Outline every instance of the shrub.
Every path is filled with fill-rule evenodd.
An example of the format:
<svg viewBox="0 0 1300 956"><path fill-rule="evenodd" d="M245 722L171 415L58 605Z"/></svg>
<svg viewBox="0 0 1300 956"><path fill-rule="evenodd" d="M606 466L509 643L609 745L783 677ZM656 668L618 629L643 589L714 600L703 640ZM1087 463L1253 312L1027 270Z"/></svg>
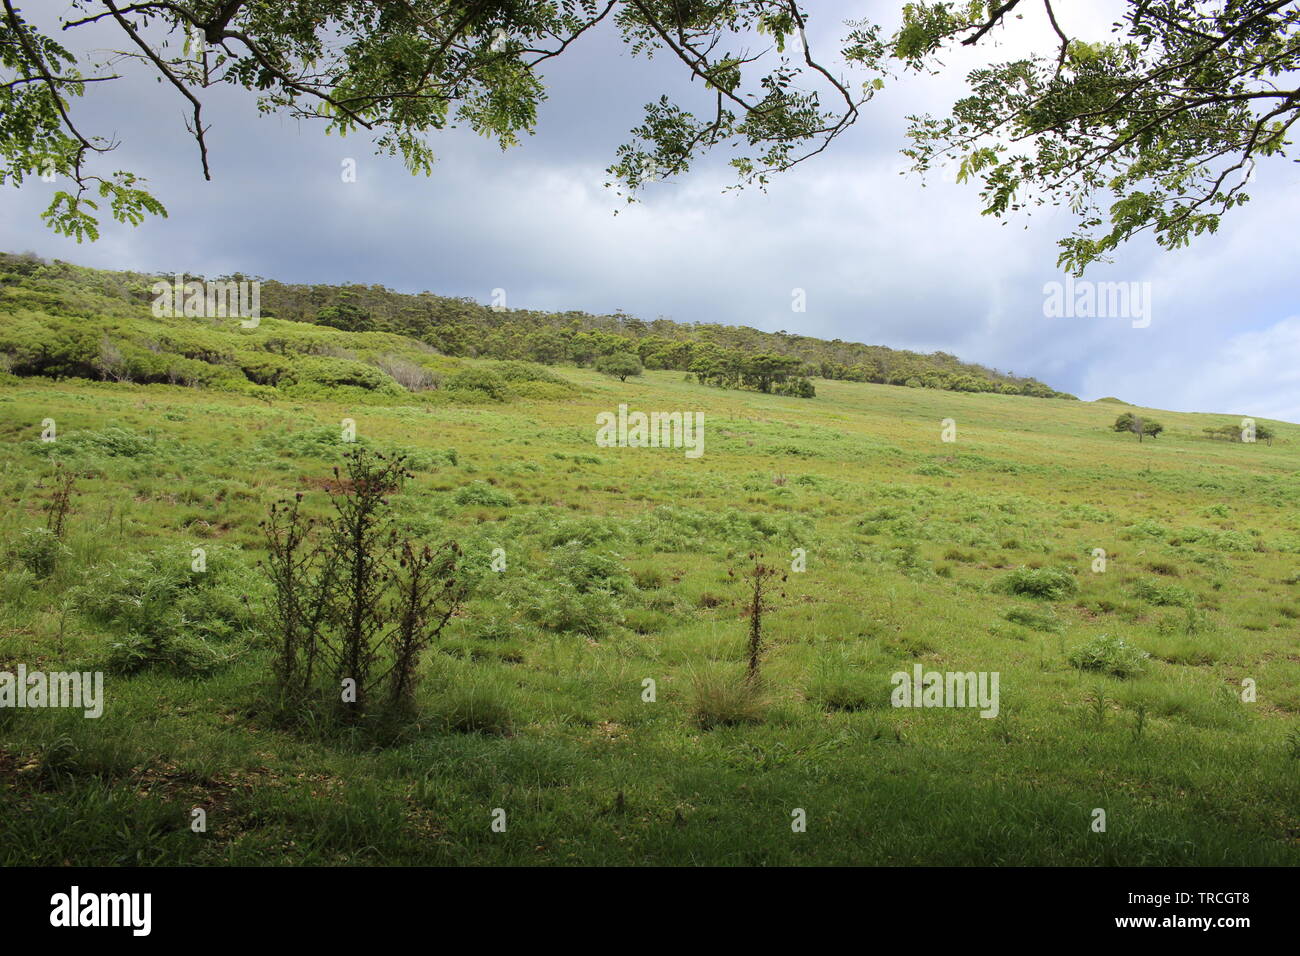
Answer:
<svg viewBox="0 0 1300 956"><path fill-rule="evenodd" d="M47 527L58 539L62 539L68 515L71 509L71 502L76 481L76 473L66 470L58 462L53 480L54 489L50 500L47 504Z"/></svg>
<svg viewBox="0 0 1300 956"><path fill-rule="evenodd" d="M502 491L485 482L475 481L460 488L455 492L454 501L461 506L475 505L489 507L513 507L516 503L514 497L507 492Z"/></svg>
<svg viewBox="0 0 1300 956"><path fill-rule="evenodd" d="M323 426L285 434L278 434L264 438L259 443L259 447L269 452L294 459L313 458L329 461L336 460L340 454L348 445L342 441L341 428L332 426ZM358 438L356 444L363 445L365 440Z"/></svg>
<svg viewBox="0 0 1300 956"><path fill-rule="evenodd" d="M948 470L939 465L930 463L919 466L914 473L920 475L934 477L954 477L954 472Z"/></svg>
<svg viewBox="0 0 1300 956"><path fill-rule="evenodd" d="M297 698L310 691L317 662L331 670L335 685L352 689L345 717L359 719L386 681L385 701L390 715L413 703L417 667L421 654L441 633L469 590L457 574L460 549L454 542L436 551L398 535L389 499L410 475L401 456L390 458L359 447L345 456L343 468L334 468L336 490L329 492L333 513L320 537L300 511L301 496L273 505L263 527L269 554L266 567L274 588L272 612L277 650L275 669L280 691Z"/></svg>
<svg viewBox="0 0 1300 956"><path fill-rule="evenodd" d="M552 548L572 542L577 542L585 547L620 540L623 533L617 524L606 519L592 516L570 517L566 516L552 517L547 516L546 523L537 529L538 541L543 547Z"/></svg>
<svg viewBox="0 0 1300 956"><path fill-rule="evenodd" d="M1217 552L1244 552L1254 550L1255 544L1249 536L1239 531L1210 529L1195 527L1187 527L1180 532L1181 541L1201 544Z"/></svg>
<svg viewBox="0 0 1300 956"><path fill-rule="evenodd" d="M327 562L324 545L312 538L313 521L302 515L300 508L303 496L300 492L292 501L272 503L267 517L261 524L267 545L268 557L262 565L273 587L273 597L269 605L276 655L273 667L280 690L291 695L304 694L311 688L328 610L328 593L333 584L335 568L332 561Z"/></svg>
<svg viewBox="0 0 1300 956"><path fill-rule="evenodd" d="M1039 612L1031 608L1013 608L1005 613L1004 618L1009 622L1025 626L1035 630L1051 633L1058 633L1061 629L1060 621L1052 614Z"/></svg>
<svg viewBox="0 0 1300 956"><path fill-rule="evenodd" d="M1168 528L1149 518L1128 526L1124 530L1124 536L1130 539L1144 537L1159 539L1166 537L1169 533Z"/></svg>
<svg viewBox="0 0 1300 956"><path fill-rule="evenodd" d="M248 595L258 593L259 585L249 569L228 549L214 548L205 554L205 571L195 571L190 549L175 548L134 556L97 570L75 594L77 604L91 620L123 636L110 653L110 662L131 671L156 665L189 673L210 671L220 659L213 647L253 631L257 620Z"/></svg>
<svg viewBox="0 0 1300 956"><path fill-rule="evenodd" d="M694 674L692 714L700 729L707 730L722 726L731 726L761 722L766 708L766 703L756 686L740 675L718 671L710 671Z"/></svg>
<svg viewBox="0 0 1300 956"><path fill-rule="evenodd" d="M774 394L803 398L814 398L816 394L815 386L807 378L800 376L773 385Z"/></svg>
<svg viewBox="0 0 1300 956"><path fill-rule="evenodd" d="M570 541L553 549L548 558L549 566L548 580L564 580L570 583L582 594L603 590L612 593L625 593L633 588L633 579L614 552L599 552L586 550L578 541Z"/></svg>
<svg viewBox="0 0 1300 956"><path fill-rule="evenodd" d="M662 572L659 568L636 569L632 573L636 587L641 590L653 590L661 588L664 583L664 577Z"/></svg>
<svg viewBox="0 0 1300 956"><path fill-rule="evenodd" d="M412 392L432 390L438 387L440 380L438 376L430 370L399 355L386 354L378 357L374 360L376 366L405 389Z"/></svg>
<svg viewBox="0 0 1300 956"><path fill-rule="evenodd" d="M396 621L387 638L392 659L389 680L388 704L391 709L409 708L413 703L417 667L421 654L438 636L464 599L464 588L458 588L454 575L460 552L455 542L436 552L427 545L417 546L408 541L402 542L398 556L399 573L395 574L393 586L395 605L391 612Z"/></svg>
<svg viewBox="0 0 1300 956"><path fill-rule="evenodd" d="M11 548L11 553L29 572L38 577L47 577L53 573L60 559L68 555L69 550L60 540L53 530L45 528L30 528L23 531L17 544Z"/></svg>
<svg viewBox="0 0 1300 956"><path fill-rule="evenodd" d="M476 393L493 401L503 402L511 395L508 383L500 374L485 368L470 367L457 372L448 379L445 386L448 391L463 393Z"/></svg>
<svg viewBox="0 0 1300 956"><path fill-rule="evenodd" d="M1128 678L1142 673L1150 656L1147 652L1127 643L1123 638L1106 635L1101 635L1072 650L1068 659L1070 664L1080 669L1106 673L1119 678Z"/></svg>
<svg viewBox="0 0 1300 956"><path fill-rule="evenodd" d="M518 361L503 361L492 366L491 370L508 382L537 382L564 385L569 385L566 381L543 367L534 363Z"/></svg>
<svg viewBox="0 0 1300 956"><path fill-rule="evenodd" d="M107 666L110 670L124 674L133 674L156 666L183 676L209 676L227 661L216 649L198 637L174 633L161 641L157 635L149 636L130 634L123 640L111 643L107 658Z"/></svg>
<svg viewBox="0 0 1300 956"><path fill-rule="evenodd" d="M1078 588L1077 582L1072 574L1062 569L1054 568L1031 569L1023 566L1012 571L1002 582L1003 589L1010 593L1052 600L1060 599L1075 593Z"/></svg>
<svg viewBox="0 0 1300 956"><path fill-rule="evenodd" d="M402 388L380 369L361 361L351 359L318 356L300 358L293 364L299 392L303 391L302 386L315 386L328 389L350 387L386 394L400 394Z"/></svg>
<svg viewBox="0 0 1300 956"><path fill-rule="evenodd" d="M156 448L154 440L129 429L114 426L102 429L76 432L52 442L32 442L35 451L47 455L84 451L111 457L135 458L152 453Z"/></svg>
<svg viewBox="0 0 1300 956"><path fill-rule="evenodd" d="M526 630L523 624L516 620L511 612L493 608L477 607L474 615L460 622L461 632L471 638L490 641L511 641L525 636Z"/></svg>
<svg viewBox="0 0 1300 956"><path fill-rule="evenodd" d="M1188 589L1178 584L1165 584L1155 581L1144 581L1137 583L1134 587L1134 593L1136 597L1150 604L1158 606L1174 606L1187 607L1193 605L1196 596Z"/></svg>
<svg viewBox="0 0 1300 956"><path fill-rule="evenodd" d="M621 625L624 619L623 609L615 594L607 590L580 591L571 581L561 580L550 583L531 582L527 589L529 593L518 600L527 602L525 614L530 621L552 632L571 632L593 637L603 636L613 627Z"/></svg>
<svg viewBox="0 0 1300 956"><path fill-rule="evenodd" d="M403 447L391 450L393 455L401 455L411 470L429 472L444 466L454 467L458 465L458 455L455 449L447 449L437 450Z"/></svg>

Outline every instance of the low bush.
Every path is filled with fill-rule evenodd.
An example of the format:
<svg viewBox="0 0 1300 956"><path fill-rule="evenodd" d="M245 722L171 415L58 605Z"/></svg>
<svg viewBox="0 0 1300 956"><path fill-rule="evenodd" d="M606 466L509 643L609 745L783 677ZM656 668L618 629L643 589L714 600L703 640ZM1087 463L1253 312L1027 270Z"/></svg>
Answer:
<svg viewBox="0 0 1300 956"><path fill-rule="evenodd" d="M692 716L702 730L762 722L766 709L766 703L760 690L741 674L712 670L695 673L692 682Z"/></svg>
<svg viewBox="0 0 1300 956"><path fill-rule="evenodd" d="M1064 569L1050 568L1031 569L1023 566L1014 570L1003 579L1001 586L1008 593L1052 600L1062 599L1077 592L1078 584L1073 575Z"/></svg>
<svg viewBox="0 0 1300 956"><path fill-rule="evenodd" d="M30 443L32 450L45 455L65 455L70 453L83 452L111 457L135 458L153 453L157 447L153 438L126 428L112 426L102 429L73 432L49 442L39 441Z"/></svg>
<svg viewBox="0 0 1300 956"><path fill-rule="evenodd" d="M1171 606L1188 607L1194 604L1195 596L1188 588L1175 584L1166 584L1156 581L1141 581L1136 584L1133 589L1135 596L1149 604L1157 606Z"/></svg>
<svg viewBox="0 0 1300 956"><path fill-rule="evenodd" d="M1142 673L1150 656L1147 652L1130 644L1120 637L1101 635L1073 649L1068 658L1070 664L1080 669L1104 673L1121 678L1136 676Z"/></svg>
<svg viewBox="0 0 1300 956"><path fill-rule="evenodd" d="M29 528L23 530L19 539L10 549L10 555L32 574L40 578L44 578L52 575L60 560L68 555L69 550L60 540L53 530L42 528Z"/></svg>
<svg viewBox="0 0 1300 956"><path fill-rule="evenodd" d="M206 552L200 565L190 549L171 548L152 553L138 554L95 570L75 593L76 604L90 620L121 636L110 651L110 664L129 672L156 665L186 673L209 672L225 657L215 648L254 633L258 624L254 598L262 594L262 584L234 550L216 547Z"/></svg>
<svg viewBox="0 0 1300 956"><path fill-rule="evenodd" d="M1040 631L1051 633L1058 633L1061 629L1061 622L1050 612L1040 612L1032 608L1015 607L1007 611L1003 616L1007 621Z"/></svg>
<svg viewBox="0 0 1300 956"><path fill-rule="evenodd" d="M477 396L482 399L504 403L510 396L511 392L508 381L497 373L486 368L472 367L461 370L447 379L445 386L446 390L470 398Z"/></svg>
<svg viewBox="0 0 1300 956"><path fill-rule="evenodd" d="M511 507L517 503L514 497L507 492L500 490L485 482L476 481L458 488L453 497L455 503L462 506Z"/></svg>

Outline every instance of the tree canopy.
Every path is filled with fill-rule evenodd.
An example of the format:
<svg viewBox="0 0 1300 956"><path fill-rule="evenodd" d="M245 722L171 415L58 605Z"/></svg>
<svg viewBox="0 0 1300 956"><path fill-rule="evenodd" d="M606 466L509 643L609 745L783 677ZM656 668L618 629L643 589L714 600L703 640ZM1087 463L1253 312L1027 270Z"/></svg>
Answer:
<svg viewBox="0 0 1300 956"><path fill-rule="evenodd" d="M618 378L624 382L629 376L639 376L643 374L643 367L641 361L635 354L625 351L619 351L599 357L594 364L596 371Z"/></svg>
<svg viewBox="0 0 1300 956"><path fill-rule="evenodd" d="M1117 432L1127 432L1135 434L1141 442L1145 436L1155 438L1165 430L1163 425L1151 419L1145 419L1130 412L1126 412L1117 417L1112 429Z"/></svg>
<svg viewBox="0 0 1300 956"><path fill-rule="evenodd" d="M1300 53L1294 0L1130 0L1108 38L1073 36L1051 0L982 0L905 3L900 27L888 36L878 23L848 22L832 58L815 52L807 36L808 7L792 0L309 0L72 0L61 33L105 20L121 29L119 48L81 57L25 19L13 0L0 0L0 184L62 174L74 185L57 193L43 216L55 231L78 238L98 238L101 202L118 221L135 224L166 209L133 172L100 168L116 143L92 132L74 104L89 84L112 81L125 69L149 70L183 99L202 175L213 177L203 112L206 91L221 83L255 92L259 110L321 120L332 132L369 134L379 151L399 156L412 172L429 174L435 157L426 134L462 124L508 147L535 128L545 66L598 26L613 29L636 56L659 55L698 82L692 103L652 100L609 166L610 184L632 199L650 182L683 175L707 152L726 148L739 185L758 185L824 151L855 122L876 92L910 73L942 71L945 55L957 46L989 48L1009 19L1035 15L1050 23L1053 47L972 71L969 92L946 117L912 116L907 153L919 173L950 161L963 181L979 182L985 213L999 217L1044 202L1069 205L1075 226L1061 241L1060 264L1078 273L1142 231L1172 249L1218 227L1221 215L1244 202L1257 159L1282 155L1300 107L1294 76Z"/></svg>

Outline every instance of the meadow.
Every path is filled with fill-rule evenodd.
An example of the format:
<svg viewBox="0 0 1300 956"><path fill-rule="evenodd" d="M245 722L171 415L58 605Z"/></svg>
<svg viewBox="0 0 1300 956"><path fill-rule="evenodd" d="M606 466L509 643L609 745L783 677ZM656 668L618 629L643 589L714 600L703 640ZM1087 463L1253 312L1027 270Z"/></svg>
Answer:
<svg viewBox="0 0 1300 956"><path fill-rule="evenodd" d="M1111 430L1119 405L818 380L814 400L706 387L665 370L620 382L581 367L538 370L543 386L492 399L470 389L355 401L325 393L271 396L172 386L0 376L0 550L0 669L105 671L103 717L59 709L0 709L0 862L7 864L939 864L1120 865L1291 864L1300 861L1300 426L1274 422L1272 445L1211 442L1202 432L1240 417L1155 412L1166 432L1144 443ZM262 521L271 502L301 491L305 507L323 511L346 419L363 447L408 454L414 476L391 503L405 528L425 541L458 541L477 587L421 664L416 717L382 740L364 727L285 726L269 713ZM677 449L597 447L596 416L623 403L634 409L704 412L705 454L693 460ZM999 673L1001 702L995 719L969 709L891 707L892 673L925 670ZM764 619L760 693L740 698L753 555L786 571ZM39 538L61 473L77 476L64 533L54 552ZM176 637L167 661L143 660L141 645L156 628ZM205 549L207 571L191 573L193 548ZM191 830L192 809L205 809L206 832Z"/></svg>

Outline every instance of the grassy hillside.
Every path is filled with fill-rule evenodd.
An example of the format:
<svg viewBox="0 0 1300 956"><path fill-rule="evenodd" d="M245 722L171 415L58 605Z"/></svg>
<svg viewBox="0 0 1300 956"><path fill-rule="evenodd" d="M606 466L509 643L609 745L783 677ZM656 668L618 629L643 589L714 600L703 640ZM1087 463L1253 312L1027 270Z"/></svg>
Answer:
<svg viewBox="0 0 1300 956"><path fill-rule="evenodd" d="M7 556L0 594L0 668L107 670L105 715L0 708L0 863L562 863L1229 864L1298 862L1300 787L1300 426L1278 423L1273 446L1212 443L1201 430L1233 418L1158 412L1166 434L1145 443L1110 431L1115 405L821 381L814 401L706 388L665 371L623 382L567 368L563 396L522 396L485 406L477 395L397 395L392 403L6 376L0 386L0 544ZM368 447L409 452L415 477L392 502L406 527L432 543L454 538L478 571L503 547L507 570L489 573L422 664L417 713L394 737L277 722L270 707L261 521L273 499L303 491L305 507L323 515L344 418ZM595 416L617 408L704 411L706 452L694 461L675 448L596 448ZM925 669L1000 673L1001 713L890 707L891 673ZM803 547L807 571L789 574L766 617L761 700L735 703L745 653L747 589L736 581L756 552L783 566ZM59 463L78 478L67 530L50 572L37 544ZM1104 634L1150 654L1140 672L1123 678L1069 662ZM154 630L177 635L169 659L143 664L136 651ZM190 573L192 548L207 549L207 574ZM190 832L192 808L207 810L207 833ZM956 442L941 442L941 420L956 421ZM1094 808L1107 811L1106 833L1091 830ZM806 811L807 832L791 832L793 810ZM1093 548L1107 550L1106 571L1093 573ZM507 811L507 832L492 831L494 808ZM55 420L57 441L40 441L44 420ZM657 683L656 702L642 701L645 678ZM390 348L361 336L348 349ZM1259 699L1241 701L1249 677Z"/></svg>
<svg viewBox="0 0 1300 956"><path fill-rule="evenodd" d="M938 352L928 355L854 343L708 323L680 324L664 318L648 322L623 314L600 316L575 311L556 313L485 306L466 299L396 293L381 286L306 286L259 280L259 308L266 327L252 331L225 320L159 319L152 315L156 281L173 282L175 277L97 270L28 255L0 254L0 366L21 375L75 376L152 383L199 384L245 392L268 388L300 394L338 386L390 394L415 381L422 390L438 391L456 356L590 367L604 356L629 354L649 368L690 372L701 381L725 387L754 386L760 367L780 370L781 385L811 393L799 379L811 377L974 392L1072 398L1034 379L993 370ZM363 333L344 343L335 331ZM762 391L783 391L764 379Z"/></svg>
<svg viewBox="0 0 1300 956"><path fill-rule="evenodd" d="M362 404L433 404L499 401L514 397L561 397L574 391L568 383L537 366L517 362L481 363L472 367L410 337L387 332L353 332L266 317L248 329L232 318L201 318L154 314L152 279L135 274L107 272L58 263L48 265L0 255L0 370L18 375L128 382L180 384L254 397L269 402L284 398L327 397Z"/></svg>

